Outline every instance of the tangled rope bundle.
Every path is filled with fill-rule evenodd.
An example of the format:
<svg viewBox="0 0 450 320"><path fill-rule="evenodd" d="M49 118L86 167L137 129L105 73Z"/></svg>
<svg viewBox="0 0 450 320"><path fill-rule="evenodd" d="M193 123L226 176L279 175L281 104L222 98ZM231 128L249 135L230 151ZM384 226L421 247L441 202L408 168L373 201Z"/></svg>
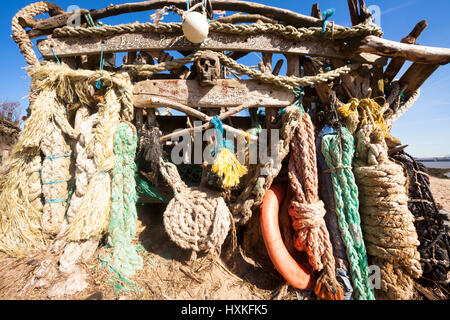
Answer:
<svg viewBox="0 0 450 320"><path fill-rule="evenodd" d="M421 264L423 271L423 278L448 285L448 281L450 268L450 257L449 236L450 238L449 228L446 222L448 218L445 214L440 213L430 189L430 177L423 171L426 169L411 156L403 151L393 156L406 170L409 181L409 196L408 207L415 217L415 225L420 243L418 249L420 253L421 260Z"/></svg>
<svg viewBox="0 0 450 320"><path fill-rule="evenodd" d="M317 172L316 149L314 139L314 128L310 116L304 112L300 125L291 141L291 157L289 163L289 178L291 187L295 194L289 206L289 213L293 221L293 226L296 232L296 239L295 246L297 250L306 252L309 257L309 262L312 268L317 271L323 271L316 283L315 290L316 295L321 299L334 300L343 300L343 291L336 278L335 261L328 231L324 219L326 211L324 207L324 203L319 199L318 190L318 177Z"/></svg>
<svg viewBox="0 0 450 320"><path fill-rule="evenodd" d="M408 198L405 187L406 179L402 167L388 159L387 148L382 128L371 125L365 125L358 132L356 136L357 146L356 156L357 160L354 163L354 173L359 190L360 208L363 233L371 263L381 268L381 292L377 295L381 298L394 299L411 299L413 295L413 278L419 278L422 272L419 260L420 256L417 247L419 243L414 223L414 217L408 209Z"/></svg>
<svg viewBox="0 0 450 320"><path fill-rule="evenodd" d="M374 291L369 287L367 254L360 225L358 190L352 170L352 164L354 152L354 139L347 129L341 128L341 135L334 130L327 134L324 134L321 145L321 150L330 172L332 185L333 186L337 220L342 239L345 246L350 267L350 273L356 297L360 300L374 300ZM323 128L325 132L330 130Z"/></svg>

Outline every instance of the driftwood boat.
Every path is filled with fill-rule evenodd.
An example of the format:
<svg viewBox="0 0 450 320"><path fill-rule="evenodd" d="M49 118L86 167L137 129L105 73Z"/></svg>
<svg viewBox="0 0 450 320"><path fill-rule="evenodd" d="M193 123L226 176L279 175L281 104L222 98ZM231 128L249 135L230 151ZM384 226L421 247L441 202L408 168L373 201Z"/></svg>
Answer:
<svg viewBox="0 0 450 320"><path fill-rule="evenodd" d="M429 179L420 166L404 152L405 146L389 133L393 123L414 104L426 79L438 68L450 62L450 49L415 45L428 23L421 20L401 42L384 39L363 1L348 0L352 27L342 27L330 21L331 11L322 12L315 4L310 16L246 1L192 1L178 0L157 0L117 5L98 10L66 12L51 2L38 2L25 7L13 19L13 36L27 62L31 81L29 116L11 154L3 163L0 184L0 249L5 255L1 270L0 288L5 297L52 298L100 298L113 290L119 296L124 289L131 298L227 298L224 285L245 277L247 286L237 298L291 298L295 292L313 299L447 299L449 262L448 228L429 190ZM154 10L153 22L110 26L99 23L100 19L123 14ZM139 209L143 222L152 214L156 230L146 238L139 223L136 202L146 205ZM247 66L237 61L254 51L263 57L258 66ZM182 23L160 22L169 11L181 15ZM30 40L36 39L44 61L39 62ZM224 10L238 13L214 19L214 10ZM406 61L414 62L403 75L397 75ZM157 270L172 278L171 288ZM85 269L87 264L103 267L96 271ZM115 57L124 52L123 65ZM286 74L281 76L282 64L287 63ZM274 65L274 54L284 55ZM34 18L48 12L49 19ZM211 279L202 277L206 268ZM216 280L225 274L224 284Z"/></svg>

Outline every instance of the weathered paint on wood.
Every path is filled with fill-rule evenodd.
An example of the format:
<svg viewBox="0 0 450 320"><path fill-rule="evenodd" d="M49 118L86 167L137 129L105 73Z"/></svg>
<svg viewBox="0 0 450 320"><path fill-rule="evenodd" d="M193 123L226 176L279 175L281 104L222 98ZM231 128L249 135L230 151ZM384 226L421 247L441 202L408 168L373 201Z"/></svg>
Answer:
<svg viewBox="0 0 450 320"><path fill-rule="evenodd" d="M45 59L53 57L52 47L58 57L100 54L103 40L105 53L160 50L169 50L186 51L204 49L220 51L253 51L316 56L322 56L331 58L350 59L359 62L374 64L387 64L387 58L365 53L342 53L339 47L339 42L334 42L330 40L312 41L290 41L274 35L267 34L245 37L229 34L211 32L207 40L200 45L189 42L182 34L130 33L102 38L54 38L50 36L44 40L38 41L37 47Z"/></svg>
<svg viewBox="0 0 450 320"><path fill-rule="evenodd" d="M274 87L254 80L219 79L216 86L208 87L201 87L196 80L148 80L137 83L134 87L134 105L138 108L146 108L151 107L151 97L158 97L169 98L174 101L193 107L214 108L234 107L239 106L245 103L253 103L257 104L261 107L284 107L292 104L295 98L292 92Z"/></svg>

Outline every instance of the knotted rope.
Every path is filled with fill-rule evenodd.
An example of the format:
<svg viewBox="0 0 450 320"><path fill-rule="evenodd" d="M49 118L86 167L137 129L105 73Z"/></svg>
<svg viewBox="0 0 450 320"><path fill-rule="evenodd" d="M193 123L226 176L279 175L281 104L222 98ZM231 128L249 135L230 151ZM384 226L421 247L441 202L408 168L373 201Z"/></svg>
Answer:
<svg viewBox="0 0 450 320"><path fill-rule="evenodd" d="M113 275L115 279L116 287L121 283L124 277L130 277L134 275L136 271L142 269L143 265L143 261L132 241L136 233L136 224L137 218L136 203L137 199L135 175L137 169L134 161L136 153L138 138L135 130L127 123L120 123L115 130L114 142L115 164L112 173L111 208L111 217L109 221L107 244L112 249L112 253L106 256L102 261ZM129 280L124 283L129 284Z"/></svg>
<svg viewBox="0 0 450 320"><path fill-rule="evenodd" d="M309 259L309 263L314 270L322 272L316 283L315 290L316 295L321 299L334 300L343 300L343 291L336 278L335 261L329 235L324 219L326 211L324 207L324 203L319 199L318 190L318 181L316 155L316 150L314 140L314 128L310 116L303 112L302 119L291 142L291 155L289 163L289 174L290 185L295 194L289 206L289 213L293 221L293 227L296 232L296 239L295 246L297 250L307 252Z"/></svg>
<svg viewBox="0 0 450 320"><path fill-rule="evenodd" d="M341 237L345 246L349 263L351 278L357 299L362 300L374 300L374 290L369 287L367 254L360 225L358 191L352 169L352 164L354 152L354 142L353 137L346 128L341 128L341 134L326 126L323 130L324 133L321 144L321 151L329 168L334 194L336 209L336 214Z"/></svg>
<svg viewBox="0 0 450 320"><path fill-rule="evenodd" d="M414 225L414 217L408 209L408 198L405 187L406 179L401 166L389 160L387 153L387 147L382 129L372 125L365 125L358 132L356 136L357 148L356 155L357 159L354 163L354 173L359 190L360 208L362 223L362 228L367 249L371 262L381 268L381 292L378 292L380 298L395 299L411 299L413 295L414 279L421 276L422 272L419 261L420 257L417 247L419 243Z"/></svg>

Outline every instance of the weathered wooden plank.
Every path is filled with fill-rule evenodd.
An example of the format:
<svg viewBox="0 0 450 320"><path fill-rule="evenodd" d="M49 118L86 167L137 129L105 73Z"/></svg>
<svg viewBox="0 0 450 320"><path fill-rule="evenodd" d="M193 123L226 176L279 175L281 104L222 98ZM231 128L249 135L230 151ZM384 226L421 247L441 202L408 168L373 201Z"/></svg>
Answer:
<svg viewBox="0 0 450 320"><path fill-rule="evenodd" d="M201 87L196 80L148 80L137 83L134 88L134 105L138 108L149 108L153 97L158 97L169 98L174 101L184 104L191 107L214 108L234 107L239 106L245 103L251 103L263 107L284 107L292 104L295 98L292 92L274 87L254 80L219 79L217 85L212 87Z"/></svg>
<svg viewBox="0 0 450 320"><path fill-rule="evenodd" d="M100 54L103 46L104 53L162 50L193 51L201 49L208 49L218 51L242 51L247 52L252 51L329 57L373 64L386 64L388 59L375 55L350 52L346 53L341 52L339 42L330 40L306 41L301 42L288 40L271 34L264 34L242 38L240 35L227 34L211 32L207 40L200 45L189 42L182 34L130 33L102 38L85 38L81 39L67 38L54 38L50 36L44 40L38 41L37 47L45 59L54 57L52 47L58 57Z"/></svg>

